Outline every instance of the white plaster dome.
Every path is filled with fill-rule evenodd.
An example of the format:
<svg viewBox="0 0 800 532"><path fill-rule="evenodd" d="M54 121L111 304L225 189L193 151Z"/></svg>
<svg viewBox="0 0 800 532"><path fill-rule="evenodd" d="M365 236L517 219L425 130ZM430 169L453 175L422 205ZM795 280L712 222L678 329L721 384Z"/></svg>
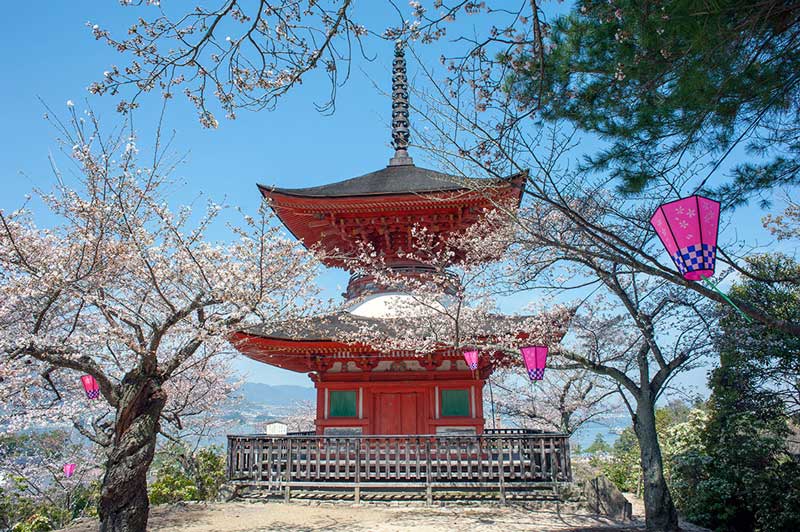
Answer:
<svg viewBox="0 0 800 532"><path fill-rule="evenodd" d="M349 313L356 316L372 318L393 318L432 315L439 311L443 311L445 307L441 302L435 299L424 301L417 296L399 292L386 292L372 295L360 300L348 309Z"/></svg>

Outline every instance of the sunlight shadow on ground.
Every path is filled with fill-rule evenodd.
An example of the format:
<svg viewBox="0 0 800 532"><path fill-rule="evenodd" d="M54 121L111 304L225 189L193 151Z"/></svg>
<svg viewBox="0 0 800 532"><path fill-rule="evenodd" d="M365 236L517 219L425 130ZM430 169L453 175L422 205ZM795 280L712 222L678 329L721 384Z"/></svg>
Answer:
<svg viewBox="0 0 800 532"><path fill-rule="evenodd" d="M599 532L640 530L638 523L624 523L592 515L578 506L564 504L552 505L517 504L506 506L488 505L484 506L404 507L371 505L284 503L236 503L170 505L152 508L148 530L155 532L261 532L287 530L302 532L342 531L355 532L426 532L447 531L518 532L535 530L539 532ZM65 530L69 532L89 532L97 529L97 521L85 520Z"/></svg>

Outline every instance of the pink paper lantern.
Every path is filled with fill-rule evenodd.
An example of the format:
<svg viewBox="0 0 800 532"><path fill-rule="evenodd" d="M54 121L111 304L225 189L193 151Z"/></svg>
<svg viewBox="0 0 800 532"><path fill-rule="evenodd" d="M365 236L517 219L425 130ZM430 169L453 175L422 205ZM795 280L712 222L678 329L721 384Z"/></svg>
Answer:
<svg viewBox="0 0 800 532"><path fill-rule="evenodd" d="M688 280L697 281L714 275L720 208L720 202L696 195L661 205L652 216L650 221L658 236L682 275Z"/></svg>
<svg viewBox="0 0 800 532"><path fill-rule="evenodd" d="M97 382L93 376L89 375L85 375L81 377L82 383L87 396L90 399L97 399L99 396L99 386Z"/></svg>
<svg viewBox="0 0 800 532"><path fill-rule="evenodd" d="M68 464L64 464L63 468L64 474L67 478L70 478L74 473L76 468L76 464L74 463L66 463Z"/></svg>
<svg viewBox="0 0 800 532"><path fill-rule="evenodd" d="M478 369L479 351L465 351L463 355L466 362L469 368L474 371Z"/></svg>
<svg viewBox="0 0 800 532"><path fill-rule="evenodd" d="M544 373L548 351L548 346L529 346L521 348L521 351L530 380L542 380Z"/></svg>

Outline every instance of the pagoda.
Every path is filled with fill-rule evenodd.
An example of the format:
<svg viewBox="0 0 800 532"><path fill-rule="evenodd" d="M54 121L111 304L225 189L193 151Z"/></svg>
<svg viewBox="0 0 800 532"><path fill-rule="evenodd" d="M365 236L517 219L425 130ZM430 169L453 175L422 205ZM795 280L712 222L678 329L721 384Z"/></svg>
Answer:
<svg viewBox="0 0 800 532"><path fill-rule="evenodd" d="M397 302L412 296L395 287L381 285L371 274L355 271L344 258L355 255L367 243L381 256L384 264L399 276L419 276L429 267L405 258L412 245L412 228L421 226L442 241L476 223L497 202L520 204L524 174L496 180L461 178L416 166L409 154L409 112L405 57L402 47L397 44L393 64L392 87L392 143L394 154L386 167L357 177L316 187L290 189L257 185L285 227L309 249L322 249L325 266L347 269L352 273L344 296L347 310L340 313L313 318L285 330L267 330L257 327L237 332L232 339L237 349L254 360L289 370L307 373L317 389L316 428L317 435L363 435L482 434L484 427L483 388L493 366L485 360L478 371L469 370L460 351L445 347L425 356L401 352L383 352L362 343L348 343L341 340L342 334L355 331L361 323L380 330L383 320L396 319Z"/></svg>

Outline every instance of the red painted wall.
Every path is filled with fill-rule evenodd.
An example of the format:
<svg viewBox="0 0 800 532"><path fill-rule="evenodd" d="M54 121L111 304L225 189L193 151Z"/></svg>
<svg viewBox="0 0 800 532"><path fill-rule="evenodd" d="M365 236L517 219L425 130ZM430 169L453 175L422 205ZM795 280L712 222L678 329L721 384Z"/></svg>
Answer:
<svg viewBox="0 0 800 532"><path fill-rule="evenodd" d="M316 425L318 434L324 434L327 427L360 427L363 434L435 434L438 427L473 427L477 433L482 433L484 425L482 402L484 381L470 376L469 372L429 371L430 372L398 373L387 372L354 374L350 373L324 373L316 380L317 396L317 414ZM442 389L467 389L470 393L470 415L466 417L446 417L441 415L441 393ZM330 417L327 396L330 390L356 390L357 417Z"/></svg>

